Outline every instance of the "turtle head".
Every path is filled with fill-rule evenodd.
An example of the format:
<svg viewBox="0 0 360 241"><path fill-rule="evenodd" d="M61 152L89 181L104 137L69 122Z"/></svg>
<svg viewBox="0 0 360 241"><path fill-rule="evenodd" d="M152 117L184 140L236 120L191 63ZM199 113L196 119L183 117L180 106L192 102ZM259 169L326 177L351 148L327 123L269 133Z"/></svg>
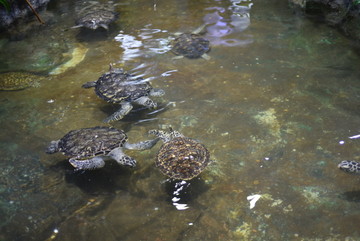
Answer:
<svg viewBox="0 0 360 241"><path fill-rule="evenodd" d="M51 142L48 146L45 152L48 154L52 154L57 152L59 151L59 147L58 145L59 141L51 141Z"/></svg>
<svg viewBox="0 0 360 241"><path fill-rule="evenodd" d="M356 174L360 174L360 162L344 160L338 164L338 168L343 171L349 173Z"/></svg>
<svg viewBox="0 0 360 241"><path fill-rule="evenodd" d="M170 141L175 138L180 137L185 137L181 133L177 131L172 129L172 127L169 128L170 132L166 132L162 130L150 130L148 133L156 136L162 140L163 142L167 142Z"/></svg>
<svg viewBox="0 0 360 241"><path fill-rule="evenodd" d="M174 131L172 127L168 128L170 129L170 134L169 134L172 140L173 139L179 137L184 137L184 135L179 132L175 130Z"/></svg>
<svg viewBox="0 0 360 241"><path fill-rule="evenodd" d="M101 26L102 28L102 26L98 20L96 19L91 19L84 21L82 24L86 27L90 29L95 30L99 27Z"/></svg>
<svg viewBox="0 0 360 241"><path fill-rule="evenodd" d="M84 16L86 17L80 19L76 22L77 24L77 25L72 27L72 28L76 28L83 27L93 30L95 30L99 28L100 27L104 28L104 29L108 30L108 27L102 20L95 17L88 16Z"/></svg>
<svg viewBox="0 0 360 241"><path fill-rule="evenodd" d="M158 130L154 129L155 130L151 130L147 133L153 135L154 135L161 139L161 140L165 142L167 141L169 137L168 136L169 134L162 130Z"/></svg>

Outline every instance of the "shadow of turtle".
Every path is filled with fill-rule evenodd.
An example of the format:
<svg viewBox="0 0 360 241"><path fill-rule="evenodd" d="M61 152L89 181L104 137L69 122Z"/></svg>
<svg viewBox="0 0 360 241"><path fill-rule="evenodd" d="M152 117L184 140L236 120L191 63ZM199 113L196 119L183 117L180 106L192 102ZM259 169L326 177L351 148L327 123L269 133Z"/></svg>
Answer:
<svg viewBox="0 0 360 241"><path fill-rule="evenodd" d="M114 161L107 161L105 166L103 168L92 170L86 170L74 171L74 169L68 161L69 160L64 160L51 167L54 170L62 170L64 173L66 183L72 184L80 188L84 192L90 195L95 195L114 194L119 191L128 191L130 188L130 177L132 174L131 168L125 167L119 165Z"/></svg>

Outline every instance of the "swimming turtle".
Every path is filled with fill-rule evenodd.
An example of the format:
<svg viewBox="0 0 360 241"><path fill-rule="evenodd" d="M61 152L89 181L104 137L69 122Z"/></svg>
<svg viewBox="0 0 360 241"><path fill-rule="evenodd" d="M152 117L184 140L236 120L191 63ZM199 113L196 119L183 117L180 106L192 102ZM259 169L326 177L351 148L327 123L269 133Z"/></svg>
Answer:
<svg viewBox="0 0 360 241"><path fill-rule="evenodd" d="M69 132L59 140L52 141L47 148L46 153L51 154L58 152L62 152L66 156L70 157L69 162L77 170L81 170L101 168L105 165L105 160L110 159L114 159L118 164L132 167L136 167L136 160L123 153L122 148L141 150L149 149L157 143L158 139L148 140L131 144L127 142L128 138L124 131L115 128L96 126L96 127L77 129Z"/></svg>
<svg viewBox="0 0 360 241"><path fill-rule="evenodd" d="M206 25L203 25L196 30L190 33L186 33L176 34L178 35L172 42L172 47L171 51L178 56L177 58L187 57L188 58L197 58L201 57L208 60L211 58L206 53L210 51L210 44L209 40L206 39L201 37L200 32L202 32Z"/></svg>
<svg viewBox="0 0 360 241"><path fill-rule="evenodd" d="M341 161L338 165L338 168L343 171L348 173L355 174L360 174L360 162L355 161L343 160L345 161Z"/></svg>
<svg viewBox="0 0 360 241"><path fill-rule="evenodd" d="M172 179L179 180L189 180L197 176L209 165L210 161L210 156L209 152L205 146L197 141L193 139L186 137L182 134L177 131L170 129L170 133L160 130L153 130L149 131L149 134L153 134L161 139L164 143L159 150L155 164L160 170L164 175L166 175Z"/></svg>
<svg viewBox="0 0 360 241"><path fill-rule="evenodd" d="M131 111L133 107L132 103L144 106L148 108L157 108L157 103L150 99L149 96L160 96L164 95L164 91L161 89L157 89L153 88L147 80L128 73L120 68L113 68L110 64L110 70L101 76L97 81L93 81L83 84L82 88L88 88L95 87L95 93L101 98L108 102L113 103L118 103L122 106L120 109L104 120L104 122L109 122L122 119L126 115Z"/></svg>
<svg viewBox="0 0 360 241"><path fill-rule="evenodd" d="M117 19L118 15L115 11L114 5L112 1L110 1L107 3L102 3L95 1L90 1L86 2L88 5L82 8L77 12L78 18L76 21L76 26L71 27L76 28L84 27L90 29L95 30L101 27L108 30L108 25L113 22Z"/></svg>
<svg viewBox="0 0 360 241"><path fill-rule="evenodd" d="M25 89L31 87L38 87L39 85L39 81L40 81L46 77L44 76L43 76L29 72L23 71L15 71L11 72L6 72L0 73L0 90L20 90Z"/></svg>

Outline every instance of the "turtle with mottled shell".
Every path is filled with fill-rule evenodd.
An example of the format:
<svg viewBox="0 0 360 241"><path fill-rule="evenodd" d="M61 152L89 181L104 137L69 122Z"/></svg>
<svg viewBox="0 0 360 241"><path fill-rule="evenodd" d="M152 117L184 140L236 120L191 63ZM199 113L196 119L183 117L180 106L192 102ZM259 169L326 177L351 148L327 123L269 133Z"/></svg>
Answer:
<svg viewBox="0 0 360 241"><path fill-rule="evenodd" d="M197 176L211 163L210 158L210 153L204 145L200 143L196 140L186 137L177 131L170 129L170 133L160 130L152 130L148 133L153 134L161 139L164 143L160 148L158 152L155 164L158 169L165 175L175 180L190 180Z"/></svg>
<svg viewBox="0 0 360 241"><path fill-rule="evenodd" d="M347 173L354 174L360 174L360 162L355 161L351 160L352 161L347 160L343 160L345 161L341 161L338 165L338 168L343 171Z"/></svg>
<svg viewBox="0 0 360 241"><path fill-rule="evenodd" d="M77 14L78 18L76 21L76 25L71 28L78 28L82 27L90 29L95 30L99 28L103 28L107 30L109 29L109 24L113 22L117 19L118 15L115 11L114 5L112 1L110 1L107 3L102 3L95 1L88 1L87 6L80 9Z"/></svg>
<svg viewBox="0 0 360 241"><path fill-rule="evenodd" d="M6 72L0 73L0 90L20 90L25 89L31 87L37 87L39 86L39 82L45 78L45 76L43 76L29 72L23 71L14 71L12 72Z"/></svg>
<svg viewBox="0 0 360 241"><path fill-rule="evenodd" d="M158 138L131 144L127 142L128 138L124 131L115 128L96 126L98 127L84 128L70 131L64 136L61 139L51 142L47 148L46 153L51 154L58 152L62 152L66 156L70 158L69 161L72 166L77 170L84 170L102 168L105 164L105 160L110 159L114 159L118 164L132 167L136 167L136 160L124 154L123 149L129 149L142 150L149 149L157 143Z"/></svg>
<svg viewBox="0 0 360 241"><path fill-rule="evenodd" d="M110 70L101 76L98 80L85 83L82 87L87 88L95 87L95 93L101 98L110 103L116 103L121 105L120 109L104 120L107 123L113 121L122 119L125 116L133 109L133 103L150 108L157 108L157 103L150 99L151 96L160 96L164 95L164 91L161 89L154 89L147 80L128 73L120 68L113 68L110 64Z"/></svg>
<svg viewBox="0 0 360 241"><path fill-rule="evenodd" d="M207 60L211 58L206 53L210 51L210 44L209 40L206 39L201 37L200 32L204 30L205 25L202 26L196 30L190 33L186 33L176 34L178 35L172 42L172 47L171 51L178 56L177 58L187 57L192 59L201 57Z"/></svg>

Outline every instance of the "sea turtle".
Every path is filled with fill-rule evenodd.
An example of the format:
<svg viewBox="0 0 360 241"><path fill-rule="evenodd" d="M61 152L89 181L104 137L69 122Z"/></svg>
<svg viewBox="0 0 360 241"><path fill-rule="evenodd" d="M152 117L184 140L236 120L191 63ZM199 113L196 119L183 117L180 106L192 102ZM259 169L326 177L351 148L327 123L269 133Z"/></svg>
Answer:
<svg viewBox="0 0 360 241"><path fill-rule="evenodd" d="M11 72L6 72L0 73L0 90L20 90L25 89L31 87L38 87L39 85L39 81L40 81L46 77L44 76L43 76L29 72L23 71L15 71Z"/></svg>
<svg viewBox="0 0 360 241"><path fill-rule="evenodd" d="M164 175L166 175L172 179L179 180L189 180L197 176L207 167L210 162L210 156L209 152L204 145L193 139L186 137L182 134L177 131L170 129L170 133L160 130L152 130L148 133L153 134L161 139L164 143L161 147L157 155L156 161L155 163L156 165Z"/></svg>
<svg viewBox="0 0 360 241"><path fill-rule="evenodd" d="M117 19L118 15L115 11L114 5L112 1L110 1L107 3L102 3L95 1L89 1L85 3L89 4L77 12L78 18L76 21L76 26L71 27L74 28L84 27L90 29L95 30L101 27L108 30L108 25Z"/></svg>
<svg viewBox="0 0 360 241"><path fill-rule="evenodd" d="M345 161L341 161L338 165L338 168L343 171L348 173L355 174L360 174L360 162L355 161L343 160Z"/></svg>
<svg viewBox="0 0 360 241"><path fill-rule="evenodd" d="M128 73L120 68L113 68L110 64L110 70L104 74L96 81L88 82L82 85L83 88L88 88L95 87L95 93L101 98L108 102L113 103L117 103L121 104L121 108L103 121L105 122L109 122L122 119L126 115L131 111L133 107L132 103L144 106L148 108L157 108L157 103L150 99L149 96L160 96L164 95L164 91L161 89L157 89L153 88L147 80Z"/></svg>
<svg viewBox="0 0 360 241"><path fill-rule="evenodd" d="M172 42L172 47L171 51L175 54L179 56L175 58L181 58L184 56L188 58L197 58L201 57L207 60L211 58L206 53L210 51L210 45L209 40L205 39L201 37L200 32L202 32L206 25L203 25L196 30L190 33L187 33L175 34L178 35Z"/></svg>
<svg viewBox="0 0 360 241"><path fill-rule="evenodd" d="M149 149L157 143L158 139L148 140L131 144L127 142L127 136L124 131L109 127L96 126L96 127L77 129L69 132L59 140L51 141L50 145L47 148L46 153L51 154L58 152L62 152L66 156L70 157L69 162L77 170L81 170L101 168L105 165L105 160L110 159L116 160L118 164L132 167L136 167L136 161L132 158L124 154L122 150L123 148L141 150Z"/></svg>

